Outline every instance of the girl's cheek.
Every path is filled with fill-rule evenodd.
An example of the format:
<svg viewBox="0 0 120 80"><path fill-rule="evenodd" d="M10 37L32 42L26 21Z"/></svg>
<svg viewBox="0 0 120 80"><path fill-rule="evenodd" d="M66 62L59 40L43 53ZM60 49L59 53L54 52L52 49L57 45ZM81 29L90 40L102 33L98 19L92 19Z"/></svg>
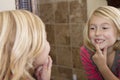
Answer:
<svg viewBox="0 0 120 80"><path fill-rule="evenodd" d="M95 45L95 42L92 38L90 41L91 41L92 45L96 46Z"/></svg>
<svg viewBox="0 0 120 80"><path fill-rule="evenodd" d="M45 62L46 65L49 61L48 60L48 56Z"/></svg>

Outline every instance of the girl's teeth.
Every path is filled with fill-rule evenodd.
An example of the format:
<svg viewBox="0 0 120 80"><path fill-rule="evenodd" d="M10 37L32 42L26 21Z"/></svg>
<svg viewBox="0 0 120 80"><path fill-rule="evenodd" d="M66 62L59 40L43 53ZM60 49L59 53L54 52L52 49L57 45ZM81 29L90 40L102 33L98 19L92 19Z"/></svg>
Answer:
<svg viewBox="0 0 120 80"><path fill-rule="evenodd" d="M102 43L104 41L102 40L96 40L97 43Z"/></svg>

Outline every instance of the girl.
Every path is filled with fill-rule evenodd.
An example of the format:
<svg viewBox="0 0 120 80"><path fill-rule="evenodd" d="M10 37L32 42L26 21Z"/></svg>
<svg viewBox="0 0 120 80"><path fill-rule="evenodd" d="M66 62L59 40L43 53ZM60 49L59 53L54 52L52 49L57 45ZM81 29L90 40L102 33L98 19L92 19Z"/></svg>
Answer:
<svg viewBox="0 0 120 80"><path fill-rule="evenodd" d="M84 46L81 47L80 54L82 63L87 75L88 80L119 80L120 78L120 11L117 9L113 7L109 6L104 6L96 9L92 14L88 20L86 27L84 29Z"/></svg>
<svg viewBox="0 0 120 80"><path fill-rule="evenodd" d="M46 38L45 26L39 17L25 10L15 10L11 11L6 11L0 12L0 80L50 80L51 71L52 61L49 55L50 47L49 43Z"/></svg>

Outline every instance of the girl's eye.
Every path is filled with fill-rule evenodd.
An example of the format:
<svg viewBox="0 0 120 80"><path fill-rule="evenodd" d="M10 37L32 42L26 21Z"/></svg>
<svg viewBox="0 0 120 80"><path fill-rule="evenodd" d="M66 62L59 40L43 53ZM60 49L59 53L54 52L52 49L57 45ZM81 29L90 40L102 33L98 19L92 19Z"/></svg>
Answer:
<svg viewBox="0 0 120 80"><path fill-rule="evenodd" d="M89 28L92 30L94 30L94 28Z"/></svg>
<svg viewBox="0 0 120 80"><path fill-rule="evenodd" d="M90 30L95 30L96 29L96 25L91 24L89 27Z"/></svg>
<svg viewBox="0 0 120 80"><path fill-rule="evenodd" d="M90 27L90 30L94 30L95 28L94 27Z"/></svg>
<svg viewBox="0 0 120 80"><path fill-rule="evenodd" d="M104 29L104 30L109 28L106 27L101 28Z"/></svg>

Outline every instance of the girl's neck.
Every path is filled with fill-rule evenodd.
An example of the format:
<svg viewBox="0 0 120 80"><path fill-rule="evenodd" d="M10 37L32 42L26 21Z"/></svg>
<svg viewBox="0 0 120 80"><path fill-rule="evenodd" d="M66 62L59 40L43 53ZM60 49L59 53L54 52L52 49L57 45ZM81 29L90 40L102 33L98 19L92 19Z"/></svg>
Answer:
<svg viewBox="0 0 120 80"><path fill-rule="evenodd" d="M107 51L107 55L109 56L111 54L115 52L116 51L112 48L114 47L109 47Z"/></svg>

